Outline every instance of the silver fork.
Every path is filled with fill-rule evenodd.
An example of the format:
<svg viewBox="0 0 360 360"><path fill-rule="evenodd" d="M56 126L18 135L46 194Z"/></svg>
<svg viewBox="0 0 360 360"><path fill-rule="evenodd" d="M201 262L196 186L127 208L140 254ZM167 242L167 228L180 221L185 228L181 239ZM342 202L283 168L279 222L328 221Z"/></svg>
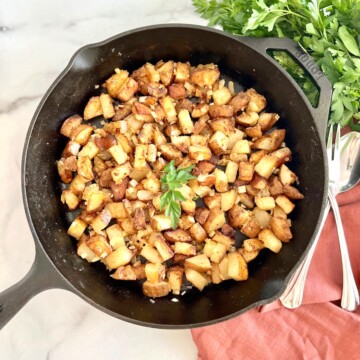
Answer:
<svg viewBox="0 0 360 360"><path fill-rule="evenodd" d="M340 126L337 126L334 147L333 144L333 139L334 125L330 126L327 144L327 153L329 169L329 192L328 196L334 215L338 232L339 242L343 267L343 284L341 304L342 308L349 311L354 311L360 303L359 298L359 294L353 274L348 251L343 227L338 205L335 197L339 194L339 185L341 164L340 163Z"/></svg>

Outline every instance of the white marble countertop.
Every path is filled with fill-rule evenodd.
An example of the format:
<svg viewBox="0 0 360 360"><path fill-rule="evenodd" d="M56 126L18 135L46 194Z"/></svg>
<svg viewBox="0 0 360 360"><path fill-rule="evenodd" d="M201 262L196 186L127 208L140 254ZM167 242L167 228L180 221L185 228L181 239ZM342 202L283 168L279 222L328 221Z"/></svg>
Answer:
<svg viewBox="0 0 360 360"><path fill-rule="evenodd" d="M207 24L194 11L190 0L119 0L97 1L83 0L69 1L14 0L0 3L0 77L1 81L0 104L0 123L2 127L0 134L0 202L1 206L0 217L1 238L0 243L0 292L21 279L29 270L35 255L33 240L24 213L21 195L20 173L22 149L29 123L40 100L47 89L67 64L73 53L83 45L99 41L132 28L159 23L178 23ZM1 360L78 359L83 357L88 360L109 359L196 359L196 348L192 341L190 331L168 331L140 327L113 318L94 308L72 293L60 290L51 290L42 293L31 300L5 327L0 333Z"/></svg>

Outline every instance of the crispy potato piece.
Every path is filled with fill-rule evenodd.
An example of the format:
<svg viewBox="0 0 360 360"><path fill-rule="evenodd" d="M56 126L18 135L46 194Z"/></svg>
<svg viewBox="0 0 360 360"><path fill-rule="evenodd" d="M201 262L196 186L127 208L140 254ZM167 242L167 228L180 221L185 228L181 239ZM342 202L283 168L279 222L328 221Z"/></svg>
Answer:
<svg viewBox="0 0 360 360"><path fill-rule="evenodd" d="M148 281L145 281L142 288L144 295L150 297L156 298L157 297L163 297L168 295L170 291L170 287L168 282L164 281L162 281L158 283L152 283Z"/></svg>
<svg viewBox="0 0 360 360"><path fill-rule="evenodd" d="M239 164L239 179L243 181L251 181L253 177L254 171L254 164L250 162L246 161L241 161Z"/></svg>
<svg viewBox="0 0 360 360"><path fill-rule="evenodd" d="M174 246L174 251L175 253L187 255L192 256L196 255L196 247L193 245L189 243L181 242L176 242Z"/></svg>
<svg viewBox="0 0 360 360"><path fill-rule="evenodd" d="M235 95L232 99L229 104L230 105L233 107L234 113L238 113L240 111L244 111L245 109L248 105L250 100L250 96L244 92L239 92L239 93Z"/></svg>
<svg viewBox="0 0 360 360"><path fill-rule="evenodd" d="M194 176L198 176L204 174L208 174L214 170L215 169L215 165L207 161L202 161L198 162L192 172L192 173Z"/></svg>
<svg viewBox="0 0 360 360"><path fill-rule="evenodd" d="M138 136L138 140L139 140L141 144L149 144L151 143L153 139L153 135L154 129L153 124L147 123L145 124L144 124Z"/></svg>
<svg viewBox="0 0 360 360"><path fill-rule="evenodd" d="M195 270L187 267L186 269L185 267L185 276L188 281L195 286L198 290L202 291L203 290L205 286L207 286L209 281L208 280L206 276Z"/></svg>
<svg viewBox="0 0 360 360"><path fill-rule="evenodd" d="M224 154L227 150L229 139L224 133L220 131L216 131L213 135L209 140L209 146L215 155L219 155Z"/></svg>
<svg viewBox="0 0 360 360"><path fill-rule="evenodd" d="M264 243L260 240L256 238L252 239L248 239L244 240L243 245L244 250L251 252L250 251L262 250L264 247Z"/></svg>
<svg viewBox="0 0 360 360"><path fill-rule="evenodd" d="M250 209L254 208L255 205L253 199L246 193L241 193L237 195L237 200L239 200L245 207Z"/></svg>
<svg viewBox="0 0 360 360"><path fill-rule="evenodd" d="M162 263L163 261L163 259L158 251L152 245L148 244L146 244L142 249L140 253L141 257L142 256L149 261L153 263Z"/></svg>
<svg viewBox="0 0 360 360"><path fill-rule="evenodd" d="M129 218L125 218L127 219L118 219L117 221L127 236L136 234L137 232L134 225L133 219Z"/></svg>
<svg viewBox="0 0 360 360"><path fill-rule="evenodd" d="M190 137L186 136L171 136L171 143L173 143L180 151L184 153L188 153L189 152L190 142Z"/></svg>
<svg viewBox="0 0 360 360"><path fill-rule="evenodd" d="M111 214L109 210L108 209L104 209L92 220L91 225L93 229L96 233L98 233L102 230L106 228L109 224L111 220Z"/></svg>
<svg viewBox="0 0 360 360"><path fill-rule="evenodd" d="M86 124L82 124L77 127L71 132L71 140L83 146L87 143L93 131L94 130L92 126Z"/></svg>
<svg viewBox="0 0 360 360"><path fill-rule="evenodd" d="M164 234L163 234L166 240L171 243L180 242L190 242L192 239L190 235L187 231L180 229L175 229L177 230L165 231Z"/></svg>
<svg viewBox="0 0 360 360"><path fill-rule="evenodd" d="M88 181L90 181L94 179L94 174L92 170L92 163L89 157L85 156L80 156L77 162L78 174L84 178Z"/></svg>
<svg viewBox="0 0 360 360"><path fill-rule="evenodd" d="M194 256L186 259L184 263L185 264L185 268L189 268L199 272L206 272L210 270L211 270L211 265L209 259L205 254L201 254L201 255Z"/></svg>
<svg viewBox="0 0 360 360"><path fill-rule="evenodd" d="M81 145L71 140L69 140L66 145L62 153L61 157L64 158L70 157L73 156L77 156L79 153Z"/></svg>
<svg viewBox="0 0 360 360"><path fill-rule="evenodd" d="M158 215L156 215L152 217L150 223L151 223L151 227L156 231L160 231L167 230L172 228L171 221L170 217L168 217L162 214Z"/></svg>
<svg viewBox="0 0 360 360"><path fill-rule="evenodd" d="M186 96L186 91L184 85L181 83L176 83L169 86L169 96L176 100L185 98Z"/></svg>
<svg viewBox="0 0 360 360"><path fill-rule="evenodd" d="M160 81L166 86L170 85L172 83L174 75L174 62L172 61L167 61L159 67L157 69L158 72L160 77Z"/></svg>
<svg viewBox="0 0 360 360"><path fill-rule="evenodd" d="M221 193L229 191L228 190L228 184L227 177L224 171L221 170L217 168L214 170L214 174L216 178L215 181L215 189L219 192Z"/></svg>
<svg viewBox="0 0 360 360"><path fill-rule="evenodd" d="M105 193L102 191L93 191L88 195L86 203L86 211L89 212L94 212L99 211L103 208L106 198Z"/></svg>
<svg viewBox="0 0 360 360"><path fill-rule="evenodd" d="M272 216L275 217L283 219L287 219L287 215L282 208L276 205L274 209L272 211Z"/></svg>
<svg viewBox="0 0 360 360"><path fill-rule="evenodd" d="M57 161L57 165L58 173L63 183L68 184L72 182L73 180L73 172L67 168L64 162L64 159L59 159L61 160Z"/></svg>
<svg viewBox="0 0 360 360"><path fill-rule="evenodd" d="M214 68L197 68L191 72L190 79L190 81L201 87L211 87L218 79L220 75L220 71L219 70L215 65Z"/></svg>
<svg viewBox="0 0 360 360"><path fill-rule="evenodd" d="M108 257L107 256L112 253L112 251L111 247L104 236L100 235L96 235L87 239L86 242L87 246L99 257L102 258Z"/></svg>
<svg viewBox="0 0 360 360"><path fill-rule="evenodd" d="M181 109L179 112L178 116L179 120L179 125L181 130L183 134L190 134L192 133L194 129L194 125L192 121L189 113L188 110L184 109Z"/></svg>
<svg viewBox="0 0 360 360"><path fill-rule="evenodd" d="M272 176L269 180L269 190L271 195L274 196L280 195L283 194L283 186L278 177L276 176Z"/></svg>
<svg viewBox="0 0 360 360"><path fill-rule="evenodd" d="M255 166L254 170L261 176L267 179L270 177L276 167L277 160L275 156L269 155L265 155Z"/></svg>
<svg viewBox="0 0 360 360"><path fill-rule="evenodd" d="M224 105L228 103L231 100L232 96L228 88L227 87L223 87L223 88L215 90L212 96L215 105Z"/></svg>
<svg viewBox="0 0 360 360"><path fill-rule="evenodd" d="M258 235L259 240L263 241L264 246L274 252L277 253L281 250L282 244L282 243L274 234L270 229L263 229Z"/></svg>
<svg viewBox="0 0 360 360"><path fill-rule="evenodd" d="M236 204L228 211L229 224L233 227L236 228L243 226L247 221L250 217L250 212L246 210L242 207Z"/></svg>
<svg viewBox="0 0 360 360"><path fill-rule="evenodd" d="M218 284L222 282L222 280L220 276L220 271L219 264L213 263L211 263L212 267L211 276L211 282L214 284Z"/></svg>
<svg viewBox="0 0 360 360"><path fill-rule="evenodd" d="M295 182L297 178L295 173L290 170L285 164L283 164L280 166L279 173L279 178L283 186L284 185L290 185Z"/></svg>
<svg viewBox="0 0 360 360"><path fill-rule="evenodd" d="M84 120L89 120L98 116L103 115L103 109L101 105L100 98L99 96L95 96L90 98L84 110Z"/></svg>
<svg viewBox="0 0 360 360"><path fill-rule="evenodd" d="M147 280L148 281L152 283L157 283L165 279L166 271L165 266L159 263L148 263L146 264L145 265L145 272Z"/></svg>
<svg viewBox="0 0 360 360"><path fill-rule="evenodd" d="M261 228L261 229L269 227L271 216L267 211L259 209L257 206L252 212L252 218L258 223Z"/></svg>
<svg viewBox="0 0 360 360"><path fill-rule="evenodd" d="M236 200L237 194L236 190L234 189L230 190L221 194L221 210L226 211L230 210L234 205Z"/></svg>
<svg viewBox="0 0 360 360"><path fill-rule="evenodd" d="M113 74L110 78L106 80L105 85L107 91L112 98L116 97L118 92L127 79L129 74L127 71L118 69L116 70L116 74Z"/></svg>
<svg viewBox="0 0 360 360"><path fill-rule="evenodd" d="M254 127L257 123L259 117L257 113L255 112L243 112L235 118L236 123L237 123L242 126L247 127Z"/></svg>
<svg viewBox="0 0 360 360"><path fill-rule="evenodd" d="M226 166L225 175L226 173L228 183L234 183L237 177L237 175L239 167L238 163L237 163L233 161L229 161Z"/></svg>
<svg viewBox="0 0 360 360"><path fill-rule="evenodd" d="M229 261L228 256L227 254L219 264L219 267L220 277L222 280L226 280L230 279L230 277L228 273L228 267Z"/></svg>
<svg viewBox="0 0 360 360"><path fill-rule="evenodd" d="M118 280L133 281L139 279L140 279L135 271L137 268L133 267L130 265L125 265L127 266L122 266L117 269L116 270L113 274L109 275L114 279Z"/></svg>
<svg viewBox="0 0 360 360"><path fill-rule="evenodd" d="M267 155L268 152L264 150L259 150L261 151L253 152L250 155L249 161L255 164L258 164L262 158L266 155Z"/></svg>
<svg viewBox="0 0 360 360"><path fill-rule="evenodd" d="M69 189L71 191L76 195L82 195L82 194L85 189L86 183L89 181L80 175L76 175L75 177L70 184Z"/></svg>
<svg viewBox="0 0 360 360"><path fill-rule="evenodd" d="M279 115L274 113L268 113L262 112L259 116L258 124L260 125L262 131L265 132L272 128L279 119Z"/></svg>
<svg viewBox="0 0 360 360"><path fill-rule="evenodd" d="M116 183L113 181L110 182L110 187L113 194L113 200L116 202L123 200L123 199L125 196L129 181L129 177L125 177L124 179L118 181L121 181L118 183Z"/></svg>
<svg viewBox="0 0 360 360"><path fill-rule="evenodd" d="M206 160L210 160L212 155L211 152L211 150L206 146L190 146L189 149L189 157L197 162Z"/></svg>
<svg viewBox="0 0 360 360"><path fill-rule="evenodd" d="M88 142L82 149L78 154L78 156L87 156L91 159L93 159L98 153L100 149L98 147L95 142Z"/></svg>
<svg viewBox="0 0 360 360"><path fill-rule="evenodd" d="M257 91L251 88L247 90L246 93L250 98L250 100L247 106L247 111L254 111L258 113L262 111L266 106L267 105L265 97L256 92Z"/></svg>
<svg viewBox="0 0 360 360"><path fill-rule="evenodd" d="M112 118L115 114L115 110L113 105L113 101L109 94L102 93L99 98L103 116L106 119Z"/></svg>
<svg viewBox="0 0 360 360"><path fill-rule="evenodd" d="M162 258L163 261L167 261L168 260L174 256L174 252L173 251L169 246L161 234L156 234L155 237L154 245L157 250Z"/></svg>
<svg viewBox="0 0 360 360"><path fill-rule="evenodd" d="M234 145L231 151L230 155L230 159L235 162L238 162L243 160L244 156L244 154L250 154L251 152L251 150L249 142L246 140L238 140Z"/></svg>
<svg viewBox="0 0 360 360"><path fill-rule="evenodd" d="M136 230L146 229L145 213L143 209L139 207L135 209L133 220L134 218L134 225Z"/></svg>
<svg viewBox="0 0 360 360"><path fill-rule="evenodd" d="M248 269L247 264L245 260L239 252L232 252L234 253L229 253L227 257L228 259L228 276L233 279L239 281L247 280L248 278Z"/></svg>
<svg viewBox="0 0 360 360"><path fill-rule="evenodd" d="M175 160L175 164L178 164L180 160L181 163L182 155L182 154L180 150L173 144L164 144L159 146L159 150L164 158L169 161L174 160Z"/></svg>
<svg viewBox="0 0 360 360"><path fill-rule="evenodd" d="M255 138L257 139L262 137L262 133L261 126L258 124L257 124L253 126L246 127L245 130L244 130L247 136L253 139Z"/></svg>
<svg viewBox="0 0 360 360"><path fill-rule="evenodd" d="M227 247L227 246L221 243L216 243L216 244L213 250L212 251L210 258L211 262L219 264L225 256L226 255Z"/></svg>
<svg viewBox="0 0 360 360"><path fill-rule="evenodd" d="M100 257L99 257L87 246L86 241L88 238L88 236L83 235L80 239L77 246L77 254L82 258L88 261L89 263L99 261L100 259Z"/></svg>
<svg viewBox="0 0 360 360"><path fill-rule="evenodd" d="M204 207L197 207L195 213L195 220L201 225L203 225L206 221L209 215L210 211L208 208Z"/></svg>
<svg viewBox="0 0 360 360"><path fill-rule="evenodd" d="M243 248L241 248L236 251L241 254L245 261L248 263L253 260L259 255L260 251L261 250L248 251Z"/></svg>
<svg viewBox="0 0 360 360"><path fill-rule="evenodd" d="M232 106L230 105L210 105L208 112L209 112L210 117L214 119L221 118L228 118L233 116L234 112L234 110Z"/></svg>
<svg viewBox="0 0 360 360"><path fill-rule="evenodd" d="M180 295L180 291L182 286L183 280L182 281L184 270L182 267L178 266L173 266L168 270L167 275L169 285L173 294L178 295Z"/></svg>
<svg viewBox="0 0 360 360"><path fill-rule="evenodd" d="M272 156L276 158L276 162L275 166L278 167L284 163L290 161L292 152L291 151L288 147L283 147L285 148L281 148L271 153L271 157Z"/></svg>
<svg viewBox="0 0 360 360"><path fill-rule="evenodd" d="M185 63L177 62L176 65L175 77L174 81L177 83L180 83L188 81L190 78L190 65L189 63Z"/></svg>
<svg viewBox="0 0 360 360"><path fill-rule="evenodd" d="M216 207L216 208L211 209L208 217L206 221L203 226L204 230L209 234L216 230L221 228L225 223L226 221L225 214L220 208Z"/></svg>
<svg viewBox="0 0 360 360"><path fill-rule="evenodd" d="M221 234L231 239L231 238L235 238L236 232L237 231L228 224L226 223L222 226L221 230ZM216 233L215 238L217 235ZM217 239L216 241L218 241ZM221 242L220 240L219 242Z"/></svg>
<svg viewBox="0 0 360 360"><path fill-rule="evenodd" d="M109 239L110 246L115 250L121 246L125 246L124 232L118 224L114 224L106 229L106 233Z"/></svg>
<svg viewBox="0 0 360 360"><path fill-rule="evenodd" d="M270 221L270 225L271 229L276 237L282 241L284 242L288 242L292 239L292 235L288 221L285 219L278 218L274 217L272 217Z"/></svg>
<svg viewBox="0 0 360 360"><path fill-rule="evenodd" d="M191 227L189 231L192 238L193 239L200 243L205 241L205 240L207 237L207 235L203 227L197 222Z"/></svg>
<svg viewBox="0 0 360 360"><path fill-rule="evenodd" d="M119 166L125 163L129 158L128 154L124 151L123 147L119 144L117 145L113 145L113 146L109 148L109 152Z"/></svg>
<svg viewBox="0 0 360 360"><path fill-rule="evenodd" d="M192 112L191 111L191 116L194 118L202 118L202 120L199 119L197 123L196 124L200 123L199 122L203 125L198 125L197 131L196 133L194 128L194 134L199 133L200 133L203 128L204 127L206 122L205 119L207 118L203 117L203 116L207 114L209 110L209 105L206 103L201 103L194 106ZM201 126L201 131L200 129Z"/></svg>
<svg viewBox="0 0 360 360"><path fill-rule="evenodd" d="M290 199L295 200L299 200L304 198L304 196L298 189L294 187L289 185L285 185L283 188L283 192L285 196L286 196Z"/></svg>
<svg viewBox="0 0 360 360"><path fill-rule="evenodd" d="M257 206L260 210L272 210L275 206L275 202L274 198L270 196L262 197L257 197L256 195L255 200L255 202Z"/></svg>
<svg viewBox="0 0 360 360"><path fill-rule="evenodd" d="M68 234L78 240L80 239L84 232L87 227L87 224L79 218L75 218L71 224L67 231Z"/></svg>
<svg viewBox="0 0 360 360"><path fill-rule="evenodd" d="M263 177L256 173L254 173L252 178L250 182L250 185L255 189L262 190L268 187L269 185L269 183L267 179Z"/></svg>
<svg viewBox="0 0 360 360"><path fill-rule="evenodd" d="M178 223L179 228L184 230L188 230L194 225L195 221L194 217L188 214L184 213L183 212L179 220L179 225Z"/></svg>
<svg viewBox="0 0 360 360"><path fill-rule="evenodd" d="M116 269L122 266L129 264L132 258L133 258L133 254L131 250L130 250L125 246L119 246L119 247L107 256L104 258L105 263L109 269Z"/></svg>
<svg viewBox="0 0 360 360"><path fill-rule="evenodd" d="M73 131L76 128L82 123L82 118L78 115L75 114L67 118L63 123L60 130L60 133L65 136L69 138L70 138ZM72 154L75 155L77 154Z"/></svg>
<svg viewBox="0 0 360 360"><path fill-rule="evenodd" d="M130 104L125 104L123 105L118 105L117 109L115 110L115 114L112 120L114 122L116 122L124 119L133 112L132 111L131 107L132 108ZM105 130L106 132L106 129Z"/></svg>
<svg viewBox="0 0 360 360"><path fill-rule="evenodd" d="M176 122L177 120L177 115L173 101L171 97L169 96L167 96L159 100L160 104L164 111L167 119L168 123L172 124Z"/></svg>
<svg viewBox="0 0 360 360"><path fill-rule="evenodd" d="M225 135L230 138L234 133L235 135L235 128L234 123L231 118L221 118L219 119L215 119L210 122L211 129L212 128L215 132L219 131L225 134Z"/></svg>
<svg viewBox="0 0 360 360"><path fill-rule="evenodd" d="M258 236L259 232L261 231L261 227L258 223L254 218L252 215L245 223L241 229L240 231L248 237L250 238L254 238Z"/></svg>
<svg viewBox="0 0 360 360"><path fill-rule="evenodd" d="M290 201L287 197L283 195L279 195L276 199L275 201L278 206L287 214L291 213L293 210L295 206L295 204Z"/></svg>

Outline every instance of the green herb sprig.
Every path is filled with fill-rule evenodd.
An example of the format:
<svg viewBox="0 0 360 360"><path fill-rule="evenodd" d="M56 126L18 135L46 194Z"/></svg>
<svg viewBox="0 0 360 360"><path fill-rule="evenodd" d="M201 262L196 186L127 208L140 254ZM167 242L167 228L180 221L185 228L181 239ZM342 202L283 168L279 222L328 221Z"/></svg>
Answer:
<svg viewBox="0 0 360 360"><path fill-rule="evenodd" d="M191 166L184 168L180 169L176 169L174 160L173 160L166 165L163 171L163 174L160 180L161 182L162 190L166 190L160 198L160 210L165 209L165 215L171 217L172 228L176 230L181 214L181 210L180 201L186 201L185 197L182 195L180 191L175 190L181 188L185 184L191 179L197 178L191 174L191 170L195 167Z"/></svg>
<svg viewBox="0 0 360 360"><path fill-rule="evenodd" d="M342 126L350 125L354 131L360 131L360 4L360 0L198 0L192 0L197 11L203 18L208 19L210 26L221 25L224 30L234 34L261 37L273 36L278 37L288 37L299 43L301 47L313 57L333 86L333 92L330 119L330 123L338 123ZM313 84L304 74L302 70L298 71L294 66L294 62L290 61L286 55L278 54L275 58L295 79L304 90L310 101L316 101L316 95Z"/></svg>

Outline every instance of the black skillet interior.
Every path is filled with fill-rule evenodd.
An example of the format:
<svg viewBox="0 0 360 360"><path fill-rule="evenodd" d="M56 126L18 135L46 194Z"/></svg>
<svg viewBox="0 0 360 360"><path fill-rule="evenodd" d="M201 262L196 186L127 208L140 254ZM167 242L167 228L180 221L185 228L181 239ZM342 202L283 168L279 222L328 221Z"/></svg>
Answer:
<svg viewBox="0 0 360 360"><path fill-rule="evenodd" d="M68 69L47 94L29 134L28 144L24 165L24 188L28 206L27 210L35 230L35 240L40 242L51 261L78 294L98 308L114 316L143 325L159 327L193 327L213 323L236 315L255 305L267 302L275 297L284 286L284 281L304 253L313 235L320 215L325 188L325 167L321 141L312 117L302 97L288 78L268 59L240 41L219 32L197 27L172 26L167 28L161 27L132 32L103 43L83 48L73 59ZM59 185L55 164L65 144L65 140L59 136L59 129L63 120L73 113L81 114L89 97L98 93L94 86L101 83L112 74L116 67L132 71L147 61L155 62L161 60L189 61L193 64L214 62L219 65L221 72L234 81L238 86L253 87L266 96L271 109L282 115L279 127L287 129L286 143L293 150L294 158L290 166L299 176L300 183L299 188L307 196L298 205L292 214L294 239L277 255L266 251L250 264L250 276L247 282L228 281L218 285L210 285L202 293L191 289L176 302L171 301L172 297L157 299L152 303L143 295L138 284L131 282L121 282L112 280L102 264L89 264L77 256L74 241L65 233L68 226L65 210L59 199Z"/></svg>

